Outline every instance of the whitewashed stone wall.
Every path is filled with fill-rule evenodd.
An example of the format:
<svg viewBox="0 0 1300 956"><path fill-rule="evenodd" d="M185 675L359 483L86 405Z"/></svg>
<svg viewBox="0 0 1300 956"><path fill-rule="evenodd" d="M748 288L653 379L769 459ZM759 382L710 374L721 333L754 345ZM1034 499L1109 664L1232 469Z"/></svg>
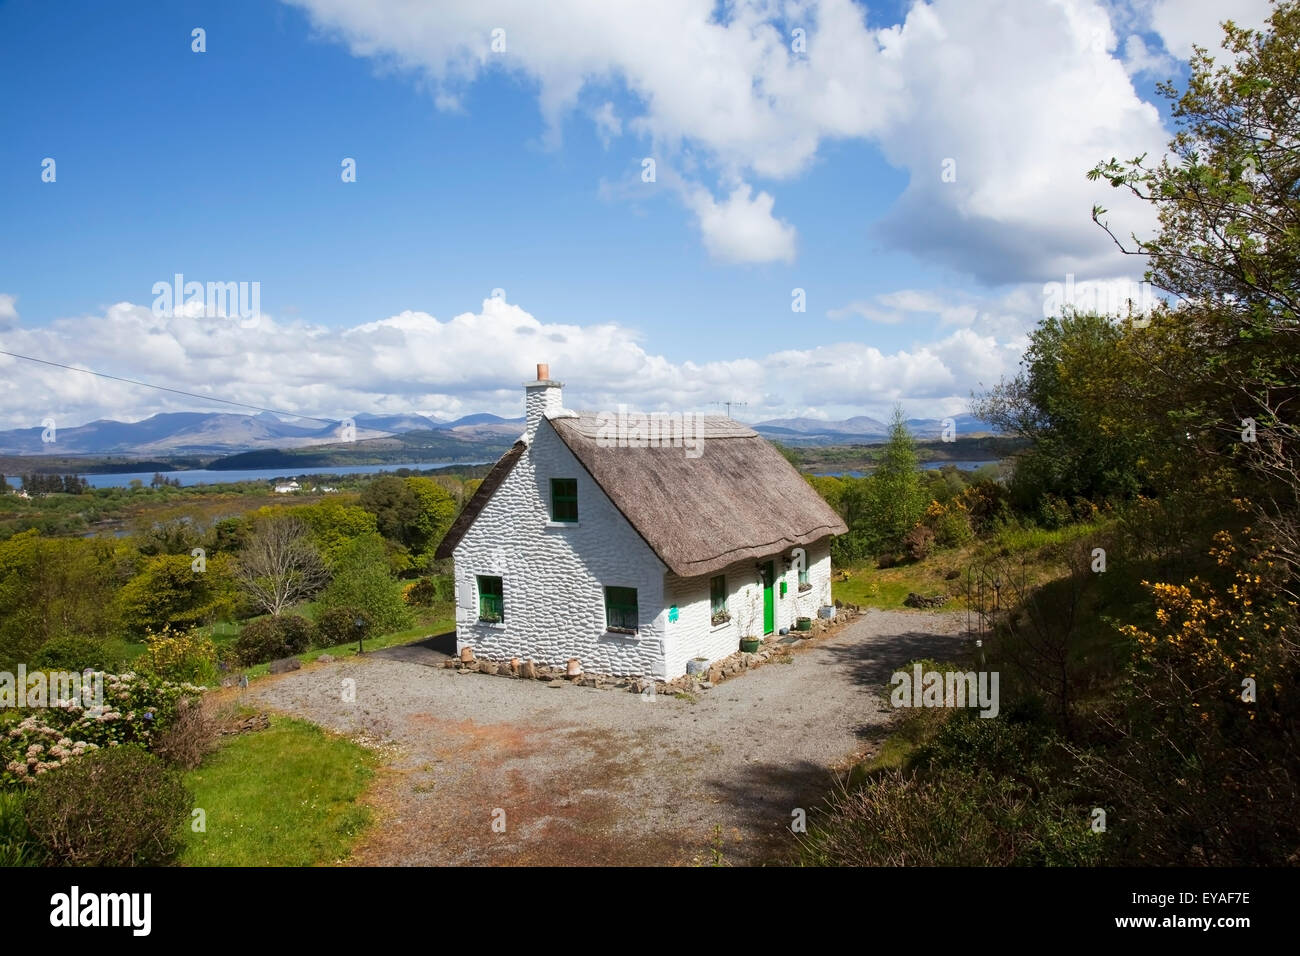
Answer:
<svg viewBox="0 0 1300 956"><path fill-rule="evenodd" d="M749 559L730 565L722 572L726 577L730 622L717 626L712 625L710 577L679 578L670 573L665 576L665 599L667 607L677 606L677 621L667 623L666 668L669 678L685 673L687 661L700 656L713 662L738 651L746 619L746 607L753 607L753 631L762 637L763 615L762 582L756 565L766 562ZM780 553L770 557L775 563L776 578L774 585L775 614L774 629L793 628L796 618L802 616L815 618L819 607L831 603L830 538L805 546L810 590L798 592L798 574L795 568L786 568ZM788 586L785 597L780 596L780 583L784 580Z"/></svg>
<svg viewBox="0 0 1300 956"><path fill-rule="evenodd" d="M494 659L516 657L559 666L576 656L587 671L616 675L677 676L666 672L664 648L666 614L663 594L666 567L614 506L546 421L537 426L529 446L454 550L458 643L470 645L478 656ZM610 633L605 628L604 586L637 587L640 624L637 635ZM579 522L575 525L549 523L551 477L577 479ZM478 622L477 574L502 577L504 623L492 624ZM529 394L530 416L548 409L550 395L539 389Z"/></svg>

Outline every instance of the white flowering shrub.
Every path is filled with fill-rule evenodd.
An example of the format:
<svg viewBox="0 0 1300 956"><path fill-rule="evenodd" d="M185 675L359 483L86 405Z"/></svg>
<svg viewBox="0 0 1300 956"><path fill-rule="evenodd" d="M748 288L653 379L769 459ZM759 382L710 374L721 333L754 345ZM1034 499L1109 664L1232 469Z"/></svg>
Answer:
<svg viewBox="0 0 1300 956"><path fill-rule="evenodd" d="M148 750L161 733L176 719L182 698L199 696L204 688L189 684L158 680L131 672L120 674L104 674L104 704L87 706L75 701L56 706L22 709L17 722L0 729L0 786L8 787L27 782L86 753L105 747L138 744Z"/></svg>

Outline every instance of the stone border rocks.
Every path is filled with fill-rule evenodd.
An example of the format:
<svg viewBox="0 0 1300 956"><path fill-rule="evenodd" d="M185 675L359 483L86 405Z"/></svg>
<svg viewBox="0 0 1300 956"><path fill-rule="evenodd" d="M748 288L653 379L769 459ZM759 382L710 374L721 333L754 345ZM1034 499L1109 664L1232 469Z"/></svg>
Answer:
<svg viewBox="0 0 1300 956"><path fill-rule="evenodd" d="M702 673L683 675L668 681L648 677L618 676L585 672L576 658L558 666L541 664L529 659L490 660L477 658L471 646L462 647L459 657L443 662L442 667L463 674L479 674L540 681L550 684L621 690L651 696L658 694L675 694L710 689L749 670L773 661L791 657L796 650L839 632L862 613L861 606L836 603L838 612L833 619L814 618L811 630L769 635L756 653L737 652L725 658L710 662ZM790 637L798 638L794 643L781 643Z"/></svg>

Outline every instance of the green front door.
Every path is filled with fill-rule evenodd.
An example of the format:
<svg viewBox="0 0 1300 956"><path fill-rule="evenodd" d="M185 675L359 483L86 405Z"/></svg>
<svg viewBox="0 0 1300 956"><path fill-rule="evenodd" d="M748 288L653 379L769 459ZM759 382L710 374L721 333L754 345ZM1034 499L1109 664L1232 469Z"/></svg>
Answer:
<svg viewBox="0 0 1300 956"><path fill-rule="evenodd" d="M775 629L774 570L774 562L769 561L762 567L763 595L763 606L764 634L771 634Z"/></svg>

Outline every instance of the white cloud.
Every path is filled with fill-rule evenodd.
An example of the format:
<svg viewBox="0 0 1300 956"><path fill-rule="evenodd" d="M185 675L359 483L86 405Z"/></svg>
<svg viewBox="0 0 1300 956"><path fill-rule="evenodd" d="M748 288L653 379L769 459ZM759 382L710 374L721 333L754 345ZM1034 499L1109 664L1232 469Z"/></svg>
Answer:
<svg viewBox="0 0 1300 956"><path fill-rule="evenodd" d="M680 195L700 219L706 245L710 237L702 216L735 200L700 200L701 177L714 174L725 192L736 183L783 179L807 172L825 140L866 139L911 176L907 191L877 230L887 242L992 283L1031 281L1114 268L1115 250L1088 218L1094 202L1106 204L1120 233L1152 226L1148 208L1084 177L1085 171L1106 158L1161 153L1168 138L1156 110L1134 91L1128 70L1158 68L1156 56L1141 39L1121 45L1115 30L1155 29L1173 51L1203 30L1213 43L1215 19L1234 11L1228 0L1194 0L1194 13L1180 24L1176 12L1186 0L1049 0L914 0L901 24L879 31L866 26L866 8L849 0L738 0L723 7L710 0L663 0L655 4L612 4L590 0L552 0L545 5L501 0L469 0L423 5L396 0L294 0L324 33L342 39L355 54L417 74L439 91L459 91L489 68L519 72L537 83L539 108L554 132L585 89L625 89L630 95L616 129L646 137L662 166L685 157L704 161ZM792 257L792 235L766 216L757 249L770 258ZM733 235L715 235L710 250L732 261L755 261ZM610 107L592 118L601 137L615 135ZM797 26L806 31L807 52L792 51L790 31ZM506 52L490 51L491 31L505 29ZM943 160L956 161L957 181L942 182Z"/></svg>
<svg viewBox="0 0 1300 956"><path fill-rule="evenodd" d="M6 328L12 324L17 324L19 316L16 306L16 296L9 294L0 294L0 329Z"/></svg>
<svg viewBox="0 0 1300 956"><path fill-rule="evenodd" d="M1220 23L1231 18L1240 27L1260 28L1271 11L1269 0L1156 0L1139 6L1147 13L1151 27L1160 37L1166 50L1182 61L1190 59L1193 44L1208 48L1212 55L1219 53L1223 34Z"/></svg>
<svg viewBox="0 0 1300 956"><path fill-rule="evenodd" d="M697 218L697 223L706 247L715 258L732 263L758 263L774 261L794 262L797 236L794 227L772 216L774 198L766 192L761 192L751 198L751 186L742 183L734 188L728 197L719 204L706 189L697 189L692 192L688 201Z"/></svg>
<svg viewBox="0 0 1300 956"><path fill-rule="evenodd" d="M1145 205L1084 177L1088 169L1105 158L1162 153L1167 137L1154 107L1142 101L1114 51L1116 40L1104 8L1088 0L1028 4L989 0L979 3L941 1L913 6L903 24L885 32L885 55L897 64L908 108L899 110L879 138L889 160L912 174L901 200L877 227L878 233L923 257L973 274L990 284L1037 280L1113 268L1117 254L1106 235L1089 220L1090 209L1098 201L1111 209L1111 220L1121 234L1148 229L1155 223Z"/></svg>
<svg viewBox="0 0 1300 956"><path fill-rule="evenodd" d="M622 122L615 110L613 103L606 100L601 106L591 112L592 119L596 126L598 136L607 150L612 140L622 134Z"/></svg>
<svg viewBox="0 0 1300 956"><path fill-rule="evenodd" d="M191 392L311 416L339 419L360 412L422 412L452 417L479 410L515 417L522 413L521 382L532 377L535 362L545 362L567 383L570 406L601 410L624 402L637 407L711 411L719 397L748 401L745 417L756 420L820 409L826 414L884 414L895 400L905 399L921 413L948 414L966 400L971 389L1013 368L1018 352L999 334L973 322L930 344L888 353L859 340L710 363L675 362L647 351L635 332L614 324L582 326L541 321L518 306L499 299L487 299L481 309L444 320L412 310L342 330L298 322L286 323L264 314L257 328L240 328L238 321L153 315L148 306L120 302L100 314L59 320L43 328L18 328L6 337L6 350ZM135 420L166 410L223 410L223 406L0 355L0 428L30 427L51 416L63 426L104 418ZM86 366L86 342L95 342L94 361Z"/></svg>
<svg viewBox="0 0 1300 956"><path fill-rule="evenodd" d="M1166 53L1150 49L1139 34L1130 34L1124 42L1124 66L1131 75L1146 73L1158 80L1167 80L1174 76L1179 68L1179 61Z"/></svg>

